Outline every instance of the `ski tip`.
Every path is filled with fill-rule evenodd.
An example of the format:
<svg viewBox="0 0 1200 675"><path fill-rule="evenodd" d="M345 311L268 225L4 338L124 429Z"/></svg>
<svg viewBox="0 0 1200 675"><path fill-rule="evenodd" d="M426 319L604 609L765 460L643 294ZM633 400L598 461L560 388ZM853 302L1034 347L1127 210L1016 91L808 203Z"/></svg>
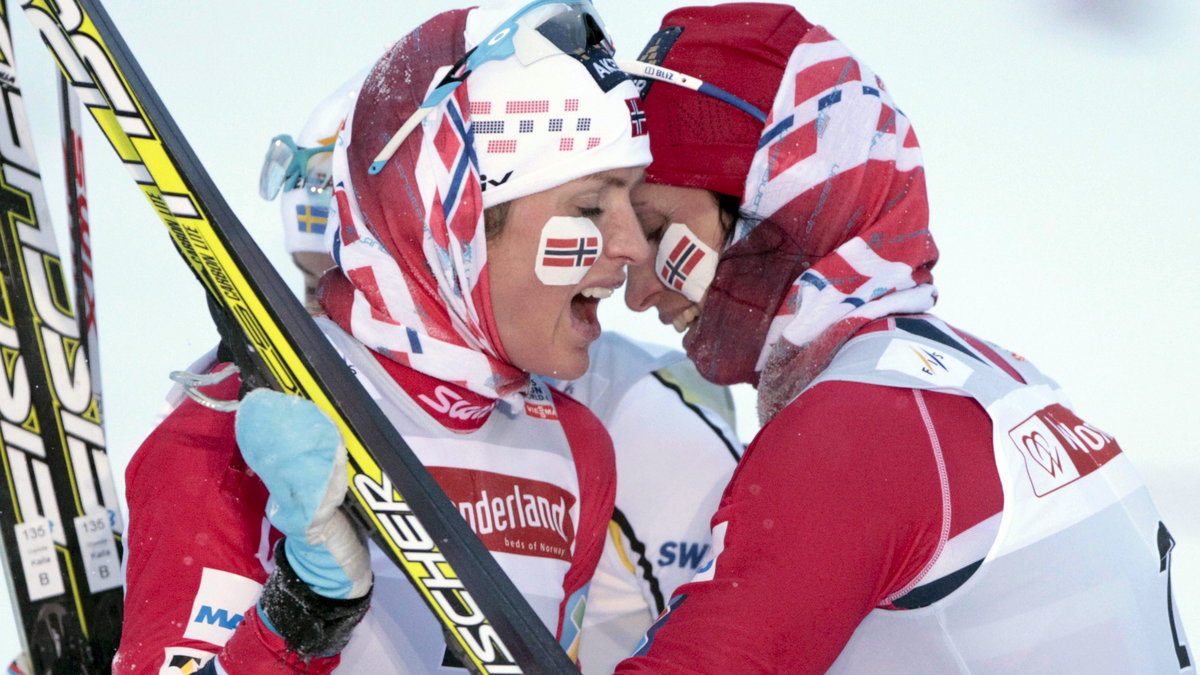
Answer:
<svg viewBox="0 0 1200 675"><path fill-rule="evenodd" d="M369 175L375 175L381 172L388 162L385 160L378 160L371 164L368 170Z"/></svg>

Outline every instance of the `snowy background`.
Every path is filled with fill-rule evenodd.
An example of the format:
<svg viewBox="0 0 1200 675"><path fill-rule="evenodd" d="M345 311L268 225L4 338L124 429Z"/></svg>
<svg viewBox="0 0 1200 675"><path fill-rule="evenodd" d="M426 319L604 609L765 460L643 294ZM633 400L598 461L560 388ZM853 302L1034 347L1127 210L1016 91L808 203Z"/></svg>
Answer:
<svg viewBox="0 0 1200 675"><path fill-rule="evenodd" d="M936 271L942 318L1028 356L1066 387L1084 418L1116 436L1141 470L1178 542L1174 560L1175 593L1193 640L1200 639L1200 467L1193 427L1200 367L1195 350L1200 328L1195 314L1198 292L1200 141L1195 129L1200 100L1195 70L1200 61L1200 8L1187 0L998 0L992 2L812 0L799 6L813 22L825 25L883 78L917 130L926 158L935 235L943 255ZM352 3L210 0L204 3L111 1L104 3L128 44L233 209L297 288L300 280L283 255L277 205L259 200L255 183L266 144L275 133L298 133L312 105L422 20L450 3L357 0ZM158 413L170 370L185 366L216 342L199 286L169 244L166 232L90 121L86 123L87 165L109 451L123 491L122 470ZM66 231L52 63L19 12L13 16L18 65L56 226ZM632 59L674 1L640 0L636 3L597 0L622 55ZM601 312L606 328L674 345L676 336L650 316L632 316L615 296ZM7 598L0 590L0 659L20 649ZM755 429L752 391L738 390L741 436L748 441ZM163 489L188 478L163 476Z"/></svg>

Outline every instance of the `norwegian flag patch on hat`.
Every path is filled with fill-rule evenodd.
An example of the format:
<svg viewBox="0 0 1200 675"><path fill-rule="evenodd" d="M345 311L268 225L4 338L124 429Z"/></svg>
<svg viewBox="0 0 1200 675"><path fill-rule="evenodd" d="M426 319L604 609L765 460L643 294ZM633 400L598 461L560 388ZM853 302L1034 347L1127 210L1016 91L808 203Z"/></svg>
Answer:
<svg viewBox="0 0 1200 675"><path fill-rule="evenodd" d="M718 256L717 252L702 241L684 223L673 223L667 228L659 245L656 263L656 271L659 278L667 287L680 293L693 302L700 302L716 272Z"/></svg>

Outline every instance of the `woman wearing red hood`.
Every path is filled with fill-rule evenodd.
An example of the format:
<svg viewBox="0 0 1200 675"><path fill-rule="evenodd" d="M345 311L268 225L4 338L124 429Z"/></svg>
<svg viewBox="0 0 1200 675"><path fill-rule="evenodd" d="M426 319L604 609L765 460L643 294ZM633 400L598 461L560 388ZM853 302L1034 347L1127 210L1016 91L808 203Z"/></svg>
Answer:
<svg viewBox="0 0 1200 675"><path fill-rule="evenodd" d="M649 84L644 93L654 159L633 201L649 239L659 242L656 262L632 269L625 301L635 310L657 309L661 320L686 333L683 344L701 372L714 382L756 384L762 429L747 450L712 520L714 556L675 596L639 650L617 672L692 673L1193 672L1192 657L1169 594L1169 553L1173 542L1118 442L1077 415L1057 385L1024 359L928 315L937 297L931 272L938 255L929 229L924 167L912 126L879 79L823 28L812 25L791 7L761 3L673 10L642 55Z"/></svg>
<svg viewBox="0 0 1200 675"><path fill-rule="evenodd" d="M649 257L629 196L650 158L634 85L615 66L595 12L586 0L529 3L525 0L439 14L394 45L368 74L334 149L333 174L339 223L332 251L337 266L325 273L317 293L326 315L317 322L541 619L569 653L577 647L578 621L613 509L614 470L611 442L591 412L548 386L542 376L575 379L588 367L588 347L600 334L595 305L625 281L625 267ZM185 401L148 437L127 470L130 521L125 626L114 672L369 672L439 672L455 665L439 626L409 582L377 548L364 546L340 506L346 489L345 451L337 431L314 406L300 399L257 389L243 398L236 416ZM443 78L473 45L477 56L515 34L516 54L479 59L460 87ZM236 399L239 383L233 378L204 391L215 398Z"/></svg>

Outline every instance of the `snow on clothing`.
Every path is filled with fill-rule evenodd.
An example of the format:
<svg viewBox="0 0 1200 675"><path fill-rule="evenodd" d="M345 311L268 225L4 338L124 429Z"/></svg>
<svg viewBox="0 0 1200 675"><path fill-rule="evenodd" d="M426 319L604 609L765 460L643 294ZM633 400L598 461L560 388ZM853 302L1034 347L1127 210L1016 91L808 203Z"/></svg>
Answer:
<svg viewBox="0 0 1200 675"><path fill-rule="evenodd" d="M434 379L372 354L328 321L317 320L378 402L546 625L568 645L578 632L569 617L601 554L613 500L613 462L608 437L595 417L574 400L535 383L542 394L514 407L503 401L488 413L488 401L460 387ZM263 514L267 491L240 459L233 436L233 415L213 411L186 400L142 445L126 473L132 525L127 576L126 622L115 673L138 672L219 652L222 666L232 672L272 672L285 647L253 609L259 588L272 567L269 557L274 538ZM442 665L446 650L441 630L405 577L372 545L375 585L371 608L346 647L336 672L433 672ZM238 383L230 381L205 391L222 399L235 396ZM330 672L337 664L337 658L314 661L309 672ZM164 476L175 486L164 493Z"/></svg>
<svg viewBox="0 0 1200 675"><path fill-rule="evenodd" d="M616 663L630 654L678 586L689 581L711 547L709 522L743 449L732 429L733 409L729 390L703 381L682 352L639 342L608 331L590 347L590 370L581 378L565 384L564 391L594 411L612 436L618 474L616 504L605 549L590 586L580 649L580 664L585 675L611 673Z"/></svg>
<svg viewBox="0 0 1200 675"><path fill-rule="evenodd" d="M1079 419L1053 383L1023 361L927 316L907 316L931 307L936 297L930 270L938 255L928 229L924 176L913 131L878 79L823 30L808 24L789 6L736 4L678 10L664 17L663 28L683 27L662 65L705 80L748 68L770 69L770 59L751 60L780 46L760 42L790 26L802 35L783 64L771 116L754 146L739 220L699 319L685 340L689 353L710 380L758 382L761 418L766 422L741 461L713 520L714 557L693 582L680 588L637 656L622 663L617 672L872 672L1143 672L1178 668L1185 661L1178 621L1168 611L1164 528L1114 439ZM657 83L646 94L648 115L695 95ZM857 358L866 340L896 346L874 360ZM698 59L689 39L724 51L725 59ZM737 82L715 83L740 95Z"/></svg>

